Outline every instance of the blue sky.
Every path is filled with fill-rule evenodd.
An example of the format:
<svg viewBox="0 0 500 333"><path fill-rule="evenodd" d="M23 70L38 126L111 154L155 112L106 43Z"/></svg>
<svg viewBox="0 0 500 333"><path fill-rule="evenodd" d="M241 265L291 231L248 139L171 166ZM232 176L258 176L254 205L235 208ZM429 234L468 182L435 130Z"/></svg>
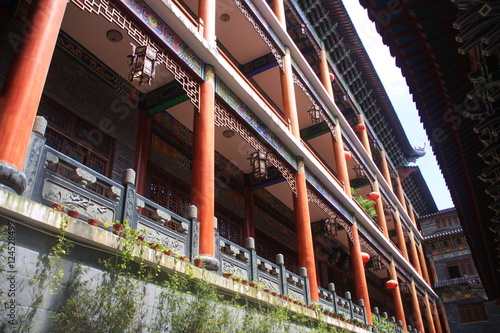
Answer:
<svg viewBox="0 0 500 333"><path fill-rule="evenodd" d="M349 14L364 45L397 113L409 140L413 147L419 148L425 146L426 155L417 160L417 164L420 168L422 173L432 194L437 206L440 210L452 207L454 206L430 145L426 134L421 123L414 103L405 80L402 76L400 69L395 64L395 60L390 54L387 46L385 46L372 21L369 20L367 13L357 0L343 0L344 4L347 9Z"/></svg>

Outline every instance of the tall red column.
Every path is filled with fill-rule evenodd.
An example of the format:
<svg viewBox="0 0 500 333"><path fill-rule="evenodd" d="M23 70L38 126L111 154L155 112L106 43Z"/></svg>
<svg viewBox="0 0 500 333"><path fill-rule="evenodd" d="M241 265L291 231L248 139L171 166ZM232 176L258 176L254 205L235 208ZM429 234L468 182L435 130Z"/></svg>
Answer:
<svg viewBox="0 0 500 333"><path fill-rule="evenodd" d="M345 158L345 153L343 143L342 132L337 120L337 123L332 134L332 139L334 155L337 171L337 175L340 181L343 185L345 193L351 198L351 194L350 183L347 166ZM333 101L334 101L334 96L330 74L328 65L326 51L324 50L324 46L322 43L322 48L320 51L320 73L321 81L326 90Z"/></svg>
<svg viewBox="0 0 500 333"><path fill-rule="evenodd" d="M412 263L414 267L419 274L421 277L422 275L422 271L420 266L420 262L417 250L416 244L412 230L411 229L409 233L410 247L411 255L412 259Z"/></svg>
<svg viewBox="0 0 500 333"><path fill-rule="evenodd" d="M383 150L380 151L381 168L382 170L381 169L384 178L392 190L392 181L386 157L385 151Z"/></svg>
<svg viewBox="0 0 500 333"><path fill-rule="evenodd" d="M359 239L358 228L355 222L351 227L352 237L353 239L349 241L350 257L355 285L356 294L358 299L363 299L365 306L367 319L369 324L372 324L371 307L369 295L364 266L361 255L361 248Z"/></svg>
<svg viewBox="0 0 500 333"><path fill-rule="evenodd" d="M215 74L212 67L205 65L205 80L200 87L200 108L198 113L195 110L193 132L193 149L191 202L198 208L198 219L200 223L200 242L199 249L200 255L204 255L205 267L209 257L214 257L214 218L215 206L214 201L215 195L214 191L215 173L214 165L215 159L215 147L214 108L215 98L214 91Z"/></svg>
<svg viewBox="0 0 500 333"><path fill-rule="evenodd" d="M401 291L399 285L394 289L392 291L392 296L395 312L395 316L397 320L401 320L403 329L406 333L407 329L406 320L404 310L404 308L401 296ZM396 269L393 259L390 264L390 272L391 278L395 280L396 281L398 281Z"/></svg>
<svg viewBox="0 0 500 333"><path fill-rule="evenodd" d="M395 219L394 223L398 242L398 246L399 250L403 253L403 256L407 259L405 260L410 260L409 259L405 238L404 236L402 222L398 210L396 210L395 213Z"/></svg>
<svg viewBox="0 0 500 333"><path fill-rule="evenodd" d="M436 304L433 302L431 303L432 309L432 313L436 330L437 333L443 333L443 331Z"/></svg>
<svg viewBox="0 0 500 333"><path fill-rule="evenodd" d="M402 206L407 213L408 211L408 210L404 196L403 189L400 177L398 176L397 175L395 179L396 181L396 194Z"/></svg>
<svg viewBox="0 0 500 333"><path fill-rule="evenodd" d="M427 267L427 261L424 253L423 250L422 244L419 244L417 247L417 251L419 255L419 259L422 272L424 280L430 285L431 283L430 278Z"/></svg>
<svg viewBox="0 0 500 333"><path fill-rule="evenodd" d="M431 333L436 333L436 331L433 317L432 312L431 305L428 297L426 293L424 296L425 309L426 315L426 319L428 326L428 332Z"/></svg>
<svg viewBox="0 0 500 333"><path fill-rule="evenodd" d="M299 158L298 163L298 170L295 175L296 189L297 194L294 197L294 210L296 231L299 265L306 268L308 274L311 293L311 299L316 302L319 300L318 291L318 285L314 252L314 247L313 243L308 201L307 192L305 169L303 161Z"/></svg>
<svg viewBox="0 0 500 333"><path fill-rule="evenodd" d="M327 55L323 43L321 43L320 58L320 73L321 81L324 87L334 102L334 98L332 85L327 59Z"/></svg>
<svg viewBox="0 0 500 333"><path fill-rule="evenodd" d="M333 143L333 148L336 166L337 166L337 176L339 177L339 181L343 184L344 192L351 198L352 196L349 177L346 160L345 159L345 153L343 145L342 131L341 130L340 125L337 124L334 129L335 137L332 137Z"/></svg>
<svg viewBox="0 0 500 333"><path fill-rule="evenodd" d="M410 285L410 291L411 305L413 313L416 328L421 332L425 332L425 330L418 300L417 292L415 284L413 280L411 280Z"/></svg>
<svg viewBox="0 0 500 333"><path fill-rule="evenodd" d="M214 46L216 42L215 39L216 10L216 0L200 0L198 6L199 16L199 20L200 26L202 30L201 32L204 38L209 44L209 45Z"/></svg>
<svg viewBox="0 0 500 333"><path fill-rule="evenodd" d="M358 136L366 151L371 158L372 158L372 154L368 135L368 131L366 127L364 115L363 114L359 114L359 124L365 127L364 128L364 129L359 132L358 131Z"/></svg>
<svg viewBox="0 0 500 333"><path fill-rule="evenodd" d="M380 191L378 182L376 179L373 184L373 187L374 191L380 194L379 198L375 200L375 207L377 215L377 222L380 227L382 230L385 237L389 240L389 235L384 211L382 195Z"/></svg>
<svg viewBox="0 0 500 333"><path fill-rule="evenodd" d="M443 326L442 328L444 333L451 333L451 332L447 318L445 309L444 305L442 301L439 301L438 309L442 319Z"/></svg>
<svg viewBox="0 0 500 333"><path fill-rule="evenodd" d="M139 113L139 117L137 135L135 152L134 165L134 169L136 172L136 185L137 193L144 196L146 189L146 184L147 166L149 154L151 135L151 130L152 116L148 113L140 109Z"/></svg>
<svg viewBox="0 0 500 333"><path fill-rule="evenodd" d="M298 169L295 175L296 191L296 196L294 196L294 208L296 232L299 264L307 269L309 279L311 294L311 298L314 302L319 300L317 287L318 285L315 260L308 201L307 192L307 185L303 160L298 158ZM281 74L281 79L282 95L285 117L289 122L291 127L290 130L294 137L300 140L300 132L296 104L291 57L289 48L285 46L285 53L283 57L283 71ZM283 27L286 31L286 24L283 0L273 0L272 4L274 13Z"/></svg>
<svg viewBox="0 0 500 333"><path fill-rule="evenodd" d="M19 46L19 52L13 56L13 60L6 77L0 98L0 186L4 186L20 194L24 191L26 184L26 179L22 171L28 148L32 128L44 86L67 3L67 0L38 0L31 3L27 21L30 25L23 36L23 41Z"/></svg>

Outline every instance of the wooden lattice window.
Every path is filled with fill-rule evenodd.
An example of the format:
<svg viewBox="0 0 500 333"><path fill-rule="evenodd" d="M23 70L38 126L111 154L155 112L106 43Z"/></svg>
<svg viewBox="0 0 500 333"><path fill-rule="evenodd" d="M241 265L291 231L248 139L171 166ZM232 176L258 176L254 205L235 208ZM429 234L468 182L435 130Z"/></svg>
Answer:
<svg viewBox="0 0 500 333"><path fill-rule="evenodd" d="M470 259L466 258L467 259L464 259L452 261L447 262L446 265L449 279L458 278L462 277L466 275L470 276L475 274L474 268Z"/></svg>
<svg viewBox="0 0 500 333"><path fill-rule="evenodd" d="M294 273L298 273L298 269L299 267L297 253L291 250L274 239L264 234L259 232L257 233L255 242L256 244L256 251L258 255L274 263L276 262L276 255L280 253L284 255L286 268Z"/></svg>
<svg viewBox="0 0 500 333"><path fill-rule="evenodd" d="M474 302L476 303L463 304L457 305L458 309L460 318L462 323L466 323L484 321L488 320L487 314L483 302Z"/></svg>
<svg viewBox="0 0 500 333"><path fill-rule="evenodd" d="M451 217L447 217L443 218L440 218L434 221L437 229L441 229L457 225L459 225L459 221L457 218Z"/></svg>
<svg viewBox="0 0 500 333"><path fill-rule="evenodd" d="M216 212L217 222L217 227L220 236L226 239L239 245L243 245L243 237L242 222L238 218L234 217L229 214L222 212L221 213L220 209Z"/></svg>
<svg viewBox="0 0 500 333"><path fill-rule="evenodd" d="M156 203L180 216L184 217L186 208L190 203L190 192L189 187L181 183L172 177L162 173L161 174L155 173L151 175L150 186L150 199Z"/></svg>
<svg viewBox="0 0 500 333"><path fill-rule="evenodd" d="M107 135L97 128L59 105L47 97L43 97L39 105L38 114L46 118L48 122L48 125L45 136L47 145L67 156L103 175L109 177L112 169L112 157L114 153L114 139ZM65 177L69 177L70 170L61 164L51 169ZM102 192L102 186L95 184L92 188L98 192Z"/></svg>

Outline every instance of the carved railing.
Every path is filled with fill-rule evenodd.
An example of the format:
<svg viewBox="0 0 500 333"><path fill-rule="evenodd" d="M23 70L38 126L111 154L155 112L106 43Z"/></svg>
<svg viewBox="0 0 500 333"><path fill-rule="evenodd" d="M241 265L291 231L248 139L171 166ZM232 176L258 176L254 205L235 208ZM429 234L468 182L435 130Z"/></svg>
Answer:
<svg viewBox="0 0 500 333"><path fill-rule="evenodd" d="M336 294L334 285L335 284L331 283L327 286L329 290L319 287L318 290L320 298L319 302L323 309L328 309L332 313L341 314L346 319L355 319L360 321L366 324L366 315L364 306L364 302L361 298L359 301L360 305L355 304L352 300L350 292L345 292L345 298L340 297Z"/></svg>
<svg viewBox="0 0 500 333"><path fill-rule="evenodd" d="M78 213L78 219L86 221L99 220L97 227L112 230L106 223L122 223L126 220L132 229L143 230L144 242L157 243L192 261L199 255L199 223L196 219L195 206L188 207L188 218L181 217L149 199L137 194L134 186L135 172L131 169L124 170L122 185L98 173L84 165L45 145L43 133L33 132L31 146L25 169L28 181L27 188L23 196L31 200L51 206L55 204L66 206L66 211L72 210ZM216 273L221 274L229 271L249 281L255 282L270 293L296 303L311 306L311 294L306 269L302 267L298 275L286 269L283 254L277 254L276 264L257 255L253 238L247 238L245 248L219 236L215 229L215 257L221 264ZM336 312L345 313L345 317L359 320L366 323L364 307L353 304L351 300L342 298L332 293L320 288L320 295L325 294L320 301L321 305L333 308ZM324 300L329 298L336 301L332 303Z"/></svg>
<svg viewBox="0 0 500 333"><path fill-rule="evenodd" d="M381 332L392 332L401 333L404 331L402 325L402 320L396 321L396 317L392 316L389 318L387 313L385 312L384 311L381 315L379 312L379 308L375 307L373 309L372 315L372 319L375 326L379 323L383 324L383 326L388 327L388 328L389 329L380 331ZM408 325L408 332L412 332L414 331L410 325Z"/></svg>
<svg viewBox="0 0 500 333"><path fill-rule="evenodd" d="M263 289L276 296L280 295L285 296L291 300L299 302L307 305L311 303L309 295L308 280L306 276L305 269L301 269L303 277L287 270L284 264L284 257L280 253L276 257L276 264L259 256L257 256L253 238L246 239L246 248L238 245L222 237L217 236L218 250L218 258L221 263L221 268L219 274L226 273L230 273L258 284Z"/></svg>

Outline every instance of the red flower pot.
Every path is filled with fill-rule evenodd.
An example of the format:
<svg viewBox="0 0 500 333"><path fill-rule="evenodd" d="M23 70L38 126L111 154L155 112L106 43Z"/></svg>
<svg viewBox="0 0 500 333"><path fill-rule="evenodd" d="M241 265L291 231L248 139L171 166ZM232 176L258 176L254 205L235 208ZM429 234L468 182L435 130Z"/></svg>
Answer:
<svg viewBox="0 0 500 333"><path fill-rule="evenodd" d="M74 210L70 210L66 213L71 217L77 219L79 216L79 212Z"/></svg>
<svg viewBox="0 0 500 333"><path fill-rule="evenodd" d="M96 227L98 226L99 220L95 219L88 219L88 224L93 226Z"/></svg>

